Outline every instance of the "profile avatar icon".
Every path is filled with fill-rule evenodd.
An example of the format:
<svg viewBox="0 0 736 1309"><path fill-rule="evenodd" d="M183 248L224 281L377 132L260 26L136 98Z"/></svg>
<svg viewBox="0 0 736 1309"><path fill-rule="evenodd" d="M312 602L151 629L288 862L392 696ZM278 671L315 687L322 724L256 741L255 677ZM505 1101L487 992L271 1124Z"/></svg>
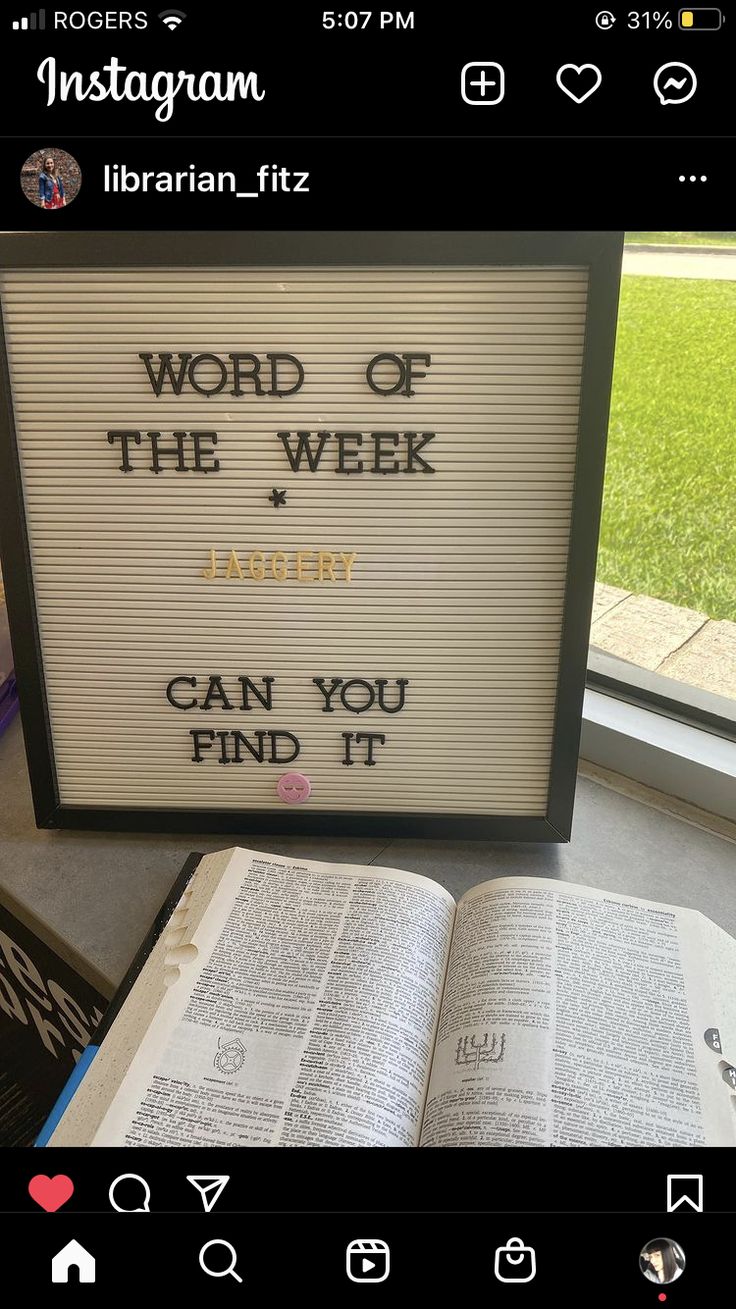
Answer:
<svg viewBox="0 0 736 1309"><path fill-rule="evenodd" d="M32 204L44 210L62 210L73 201L79 193L82 181L81 168L76 158L61 148L48 147L37 150L24 161L21 171L20 182L23 193Z"/></svg>
<svg viewBox="0 0 736 1309"><path fill-rule="evenodd" d="M640 1252L639 1261L640 1270L647 1279L661 1285L666 1285L678 1280L685 1268L685 1255L678 1243L668 1238L657 1238L647 1243Z"/></svg>

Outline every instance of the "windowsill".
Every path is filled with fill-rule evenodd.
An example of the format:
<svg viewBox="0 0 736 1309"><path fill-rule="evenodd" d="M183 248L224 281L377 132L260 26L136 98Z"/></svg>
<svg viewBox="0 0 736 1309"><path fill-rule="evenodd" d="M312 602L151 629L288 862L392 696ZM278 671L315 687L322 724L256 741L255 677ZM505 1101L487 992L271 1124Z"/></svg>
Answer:
<svg viewBox="0 0 736 1309"><path fill-rule="evenodd" d="M590 688L585 693L580 754L582 759L609 771L617 773L720 818L736 823L736 741L709 729L676 719L663 712L620 698L613 692L606 693Z"/></svg>
<svg viewBox="0 0 736 1309"><path fill-rule="evenodd" d="M589 685L585 699L580 758L729 822L736 821L736 627L736 623L710 620L705 614L597 582L595 589L589 653Z"/></svg>
<svg viewBox="0 0 736 1309"><path fill-rule="evenodd" d="M640 670L657 673L687 687L693 687L728 700L736 691L736 622L711 620L706 614L602 583L596 583L590 637L590 643L595 652L622 660ZM731 700L730 716L736 719L736 700Z"/></svg>

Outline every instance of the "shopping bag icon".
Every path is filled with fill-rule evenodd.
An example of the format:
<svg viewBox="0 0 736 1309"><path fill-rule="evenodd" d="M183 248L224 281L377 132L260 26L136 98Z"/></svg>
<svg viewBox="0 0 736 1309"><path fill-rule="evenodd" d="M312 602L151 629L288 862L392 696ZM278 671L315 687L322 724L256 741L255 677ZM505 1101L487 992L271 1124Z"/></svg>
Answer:
<svg viewBox="0 0 736 1309"><path fill-rule="evenodd" d="M533 1248L524 1245L520 1238L510 1237L505 1246L496 1249L494 1269L495 1277L503 1283L527 1283L534 1279L536 1272L536 1256Z"/></svg>

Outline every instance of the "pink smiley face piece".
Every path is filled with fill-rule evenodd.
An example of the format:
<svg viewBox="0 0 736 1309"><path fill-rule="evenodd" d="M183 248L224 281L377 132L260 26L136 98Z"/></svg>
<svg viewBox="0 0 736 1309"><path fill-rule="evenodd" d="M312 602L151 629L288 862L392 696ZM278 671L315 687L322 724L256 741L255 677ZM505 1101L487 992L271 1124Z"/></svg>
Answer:
<svg viewBox="0 0 736 1309"><path fill-rule="evenodd" d="M308 799L311 793L311 783L308 777L298 772L290 772L283 775L277 783L277 794L282 801L291 804L303 803Z"/></svg>

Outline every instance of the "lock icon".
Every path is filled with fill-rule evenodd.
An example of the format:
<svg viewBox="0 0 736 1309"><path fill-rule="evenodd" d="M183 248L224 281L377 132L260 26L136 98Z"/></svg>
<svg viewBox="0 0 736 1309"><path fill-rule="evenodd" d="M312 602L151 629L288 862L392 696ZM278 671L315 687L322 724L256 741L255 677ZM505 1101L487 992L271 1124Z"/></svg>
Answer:
<svg viewBox="0 0 736 1309"><path fill-rule="evenodd" d="M520 1238L510 1237L505 1245L496 1249L495 1254L494 1272L497 1280L504 1283L527 1283L533 1280L536 1274L536 1259L535 1250L531 1247L525 1246Z"/></svg>
<svg viewBox="0 0 736 1309"><path fill-rule="evenodd" d="M611 28L616 20L614 15L609 11L602 11L597 14L595 21L599 29L603 30L607 30Z"/></svg>

